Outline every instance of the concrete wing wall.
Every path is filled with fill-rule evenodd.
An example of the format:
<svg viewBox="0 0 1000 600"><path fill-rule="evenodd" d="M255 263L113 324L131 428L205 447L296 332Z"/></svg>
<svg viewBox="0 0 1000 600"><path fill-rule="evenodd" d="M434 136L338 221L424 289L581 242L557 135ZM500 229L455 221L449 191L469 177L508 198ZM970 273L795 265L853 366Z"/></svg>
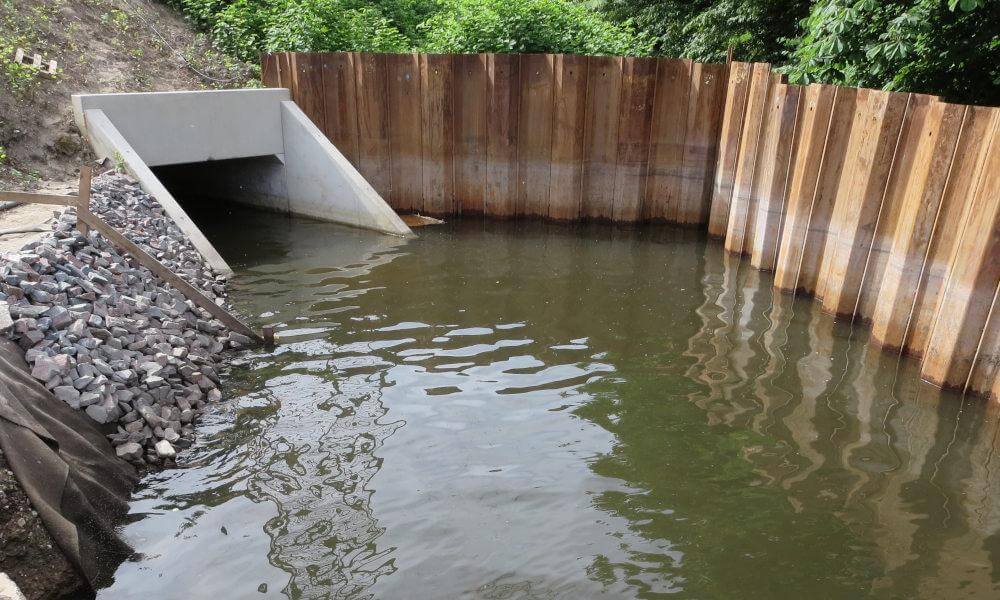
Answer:
<svg viewBox="0 0 1000 600"><path fill-rule="evenodd" d="M411 230L341 153L293 102L285 101L281 103L282 126L284 135L285 181L288 197L288 209L292 213L397 235L412 235Z"/></svg>
<svg viewBox="0 0 1000 600"><path fill-rule="evenodd" d="M230 267L157 177L102 110L91 109L86 111L87 133L95 152L102 157L115 157L123 163L127 172L139 182L143 190L158 201L165 211L188 237L196 248L216 272L228 276L232 274Z"/></svg>

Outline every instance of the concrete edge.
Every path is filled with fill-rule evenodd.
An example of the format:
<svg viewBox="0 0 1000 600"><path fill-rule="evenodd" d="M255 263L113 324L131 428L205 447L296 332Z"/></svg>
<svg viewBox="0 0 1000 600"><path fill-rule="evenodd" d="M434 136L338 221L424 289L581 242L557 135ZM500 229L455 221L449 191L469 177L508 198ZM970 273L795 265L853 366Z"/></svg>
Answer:
<svg viewBox="0 0 1000 600"><path fill-rule="evenodd" d="M283 131L286 158L300 149L288 147L302 134L307 138L307 143L319 150L319 160L328 164L298 165L294 161L286 162L286 178L294 176L287 170L302 167L314 177L337 176L349 189L345 191L354 198L353 217L347 220L318 211L296 211L294 205L291 210L307 216L319 218L357 227L405 237L416 237L412 231L399 216L347 159L300 109L292 100L281 101L283 115L289 119L282 118L283 128L294 128L300 131ZM310 157L317 157L316 152L307 152ZM335 187L336 183L331 181L327 187Z"/></svg>
<svg viewBox="0 0 1000 600"><path fill-rule="evenodd" d="M78 94L72 98L75 112L82 113L95 108L102 110L148 166L154 168L161 166L275 154L282 152L280 102L290 97L286 89L263 89L153 92L97 94Z"/></svg>
<svg viewBox="0 0 1000 600"><path fill-rule="evenodd" d="M117 92L103 93L79 92L71 95L75 107L81 104L75 99L89 97L136 97L156 95L173 95L177 96L190 95L231 95L249 92L283 96L288 99L291 93L289 88L281 87L262 87L236 88L201 90L172 90L141 92Z"/></svg>
<svg viewBox="0 0 1000 600"><path fill-rule="evenodd" d="M188 237L196 248L215 271L228 277L232 275L232 270L218 252L156 176L129 144L102 110L98 109L88 109L77 115L78 123L82 123L82 128L96 153L100 159L110 158L115 161L124 163L125 170L138 181L142 189L158 201L165 211ZM74 96L73 101L75 114L79 105L78 97Z"/></svg>

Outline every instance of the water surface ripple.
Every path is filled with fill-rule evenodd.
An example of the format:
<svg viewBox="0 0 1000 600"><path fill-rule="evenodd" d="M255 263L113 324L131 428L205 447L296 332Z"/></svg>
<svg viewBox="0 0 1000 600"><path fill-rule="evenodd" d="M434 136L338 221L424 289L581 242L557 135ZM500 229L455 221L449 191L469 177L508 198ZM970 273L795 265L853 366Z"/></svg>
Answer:
<svg viewBox="0 0 1000 600"><path fill-rule="evenodd" d="M244 312L279 326L280 347L241 356L228 381L228 401L206 416L197 445L183 456L182 468L145 477L124 534L142 555L122 566L102 598L806 598L996 598L1000 593L1000 497L995 459L998 408L936 390L918 381L916 364L873 349L864 331L821 314L818 303L773 292L771 278L724 254L720 246L686 230L467 223L425 229L412 242L318 223L234 212L232 226L206 230L237 272L232 297Z"/></svg>

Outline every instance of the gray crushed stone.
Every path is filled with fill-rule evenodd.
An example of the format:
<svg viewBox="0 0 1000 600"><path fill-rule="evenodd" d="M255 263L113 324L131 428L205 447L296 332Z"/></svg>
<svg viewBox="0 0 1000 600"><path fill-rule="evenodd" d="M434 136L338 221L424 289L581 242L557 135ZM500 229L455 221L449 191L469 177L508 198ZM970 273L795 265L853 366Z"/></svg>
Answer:
<svg viewBox="0 0 1000 600"><path fill-rule="evenodd" d="M249 346L251 339L226 329L224 325L95 232L85 236L76 229L75 209L68 208L53 222L53 231L18 251L0 256L0 329L23 348L33 375L58 398L114 432L107 434L118 456L135 464L170 465L178 450L192 445L196 421L208 402L221 400L220 377L223 351ZM225 279L212 271L195 248L158 203L124 175L106 172L93 180L91 210L220 305L225 305Z"/></svg>

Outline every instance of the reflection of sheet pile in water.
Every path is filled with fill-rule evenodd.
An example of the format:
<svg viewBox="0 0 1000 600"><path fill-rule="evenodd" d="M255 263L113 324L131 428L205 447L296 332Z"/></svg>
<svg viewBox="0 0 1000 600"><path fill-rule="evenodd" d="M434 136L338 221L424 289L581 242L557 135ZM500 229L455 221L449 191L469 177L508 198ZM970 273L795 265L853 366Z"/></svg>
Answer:
<svg viewBox="0 0 1000 600"><path fill-rule="evenodd" d="M1000 533L1000 477L994 464L1000 436L1000 405L950 397L918 379L915 366L870 346L865 332L834 335L840 325L815 304L777 292L772 298L771 283L724 256L721 261L708 260L704 282L705 301L697 312L704 323L684 353L695 361L687 373L706 384L707 393L692 393L692 401L705 410L708 423L747 424L755 431L792 442L788 452L773 454L750 449L745 456L765 480L789 490L788 500L798 512L813 509L838 513L853 527L869 532L878 545L886 574L874 581L874 590L910 588L914 598L964 597L981 598L1000 592L994 571L998 562L993 549ZM807 327L808 347L789 345L788 327ZM826 482L827 472L842 469L853 476L852 482ZM840 416L841 427L830 428L831 419L820 417L822 412ZM800 396L775 397L775 391L801 389ZM941 526L950 532L942 543L939 539Z"/></svg>
<svg viewBox="0 0 1000 600"><path fill-rule="evenodd" d="M254 501L273 501L279 513L263 527L272 540L272 562L292 575L284 591L295 597L320 598L347 598L366 590L380 577L395 570L387 549L378 549L375 544L383 532L372 512L369 483L381 464L375 453L402 422L380 423L386 411L379 397L378 373L331 371L325 375L291 374L300 369L292 367L290 373L268 381L268 392L280 407L274 425L262 434L267 445L255 463L248 482Z"/></svg>

